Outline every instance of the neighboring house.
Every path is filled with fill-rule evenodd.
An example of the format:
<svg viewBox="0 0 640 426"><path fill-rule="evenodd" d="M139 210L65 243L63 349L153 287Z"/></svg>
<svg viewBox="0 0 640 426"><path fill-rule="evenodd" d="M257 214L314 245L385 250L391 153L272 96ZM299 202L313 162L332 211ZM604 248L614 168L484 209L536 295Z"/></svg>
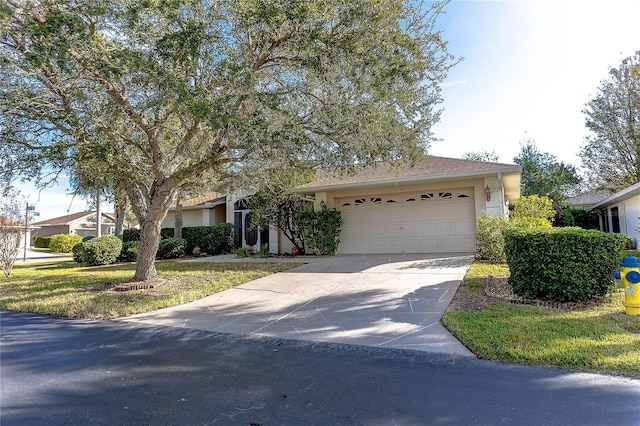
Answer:
<svg viewBox="0 0 640 426"><path fill-rule="evenodd" d="M427 156L424 161L412 167L368 167L353 175L335 176L318 170L314 182L297 187L294 191L314 200L314 209L335 208L341 211L344 221L338 253L346 254L386 253L476 252L476 218L487 213L496 216L508 214L508 205L520 196L521 166L517 165L431 156ZM183 226L213 225L224 221L235 224L236 246L258 246L268 243L271 253L289 252L293 245L274 227L260 232L251 232L248 198L232 194L215 193L183 202ZM171 208L161 227L174 227L175 208Z"/></svg>
<svg viewBox="0 0 640 426"><path fill-rule="evenodd" d="M640 211L640 182L608 196L592 205L589 210L599 213L600 219L600 229L606 232L616 232L621 233L633 239L636 248L640 240L640 232L638 231Z"/></svg>
<svg viewBox="0 0 640 426"><path fill-rule="evenodd" d="M581 194L567 199L567 204L572 208L588 210L595 204L601 201L612 194L606 191L592 190Z"/></svg>
<svg viewBox="0 0 640 426"><path fill-rule="evenodd" d="M182 227L205 226L210 226L216 224L225 222L226 218L226 198L225 194L214 192L197 197L182 201ZM161 225L162 228L173 228L175 225L175 207L171 207Z"/></svg>
<svg viewBox="0 0 640 426"><path fill-rule="evenodd" d="M45 237L58 234L76 234L83 237L90 236L97 236L96 211L90 211L88 212L80 212L47 220L34 223L33 225L40 228L36 236ZM101 235L113 235L115 232L115 218L113 214L101 213Z"/></svg>
<svg viewBox="0 0 640 426"><path fill-rule="evenodd" d="M19 246L18 259L25 250L25 243L30 245L31 241L31 237L32 231L35 231L38 227L33 224L29 225L25 227L25 224L20 222L11 220L4 217L0 216L0 229L4 232L12 233L12 231L20 235ZM26 235L24 234L26 229Z"/></svg>

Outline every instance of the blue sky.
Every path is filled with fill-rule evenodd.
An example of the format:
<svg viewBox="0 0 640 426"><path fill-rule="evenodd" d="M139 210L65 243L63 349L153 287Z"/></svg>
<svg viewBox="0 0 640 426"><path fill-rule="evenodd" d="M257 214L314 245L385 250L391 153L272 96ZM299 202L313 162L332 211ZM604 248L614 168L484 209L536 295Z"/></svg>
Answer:
<svg viewBox="0 0 640 426"><path fill-rule="evenodd" d="M436 135L444 141L433 143L429 154L458 157L469 151L489 150L498 153L502 162L512 162L523 140L533 137L541 151L554 155L560 160L580 167L578 154L587 134L582 110L587 102L593 98L601 81L608 77L608 69L619 65L620 61L640 49L640 34L639 30L640 0L579 1L557 0L531 1L452 1L446 8L447 13L439 19L439 26L452 54L466 58L451 71L443 89L444 111L440 122L434 128Z"/></svg>
<svg viewBox="0 0 640 426"><path fill-rule="evenodd" d="M503 162L511 163L519 151L519 142L533 137L541 151L554 155L559 160L580 167L578 154L587 133L582 112L584 105L596 94L600 81L608 77L608 69L640 49L640 34L639 30L640 0L579 1L561 0L496 0L492 1L452 1L438 22L451 53L465 59L452 69L443 87L444 109L440 122L434 127L435 135L443 140L432 144L428 154L458 158L470 151L495 151ZM63 178L58 185L39 194L29 186L20 188L36 206L42 220L84 210L87 202L66 195L68 183Z"/></svg>

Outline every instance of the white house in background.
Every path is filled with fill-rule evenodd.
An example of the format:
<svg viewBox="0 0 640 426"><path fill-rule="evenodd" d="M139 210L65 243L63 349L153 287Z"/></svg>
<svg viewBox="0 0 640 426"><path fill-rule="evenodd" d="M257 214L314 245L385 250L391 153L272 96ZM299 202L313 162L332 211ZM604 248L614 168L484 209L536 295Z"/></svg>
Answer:
<svg viewBox="0 0 640 426"><path fill-rule="evenodd" d="M640 242L640 233L638 230L640 223L639 219L640 213L640 182L639 182L607 197L591 206L590 211L594 211L598 213L600 217L600 229L606 232L616 232L621 233L633 239L636 248Z"/></svg>
<svg viewBox="0 0 640 426"><path fill-rule="evenodd" d="M76 234L82 237L90 236L97 237L96 211L89 211L87 212L79 212L38 222L32 223L39 228L35 236L44 237L60 234ZM115 232L115 226L116 220L114 214L101 213L101 235L113 235Z"/></svg>
<svg viewBox="0 0 640 426"><path fill-rule="evenodd" d="M11 238L12 235L19 235L18 259L21 259L25 249L30 247L32 232L36 231L38 227L32 224L25 227L25 224L20 222L11 220L4 217L0 216L0 225L3 231L8 233L7 237Z"/></svg>
<svg viewBox="0 0 640 426"><path fill-rule="evenodd" d="M407 165L391 168L386 166L368 167L353 175L337 176L319 170L313 182L297 187L294 191L314 201L314 209L335 208L341 211L344 220L338 254L392 253L476 252L476 218L487 213L496 216L508 214L508 205L520 196L521 166L517 165L431 156L427 156L422 162L412 167ZM274 227L260 232L251 232L248 199L232 194L224 195L218 193L183 202L183 226L213 225L224 221L235 224L236 247L268 244L272 253L289 252L293 245ZM171 208L162 226L173 227L175 208ZM224 216L220 212L224 205Z"/></svg>

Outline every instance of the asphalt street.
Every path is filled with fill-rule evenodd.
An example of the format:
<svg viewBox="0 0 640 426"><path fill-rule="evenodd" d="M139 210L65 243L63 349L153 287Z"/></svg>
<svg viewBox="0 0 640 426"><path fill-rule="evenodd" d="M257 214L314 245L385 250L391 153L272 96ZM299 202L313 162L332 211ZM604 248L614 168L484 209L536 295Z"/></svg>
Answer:
<svg viewBox="0 0 640 426"><path fill-rule="evenodd" d="M472 424L565 425L640 425L640 380L551 369L516 366L480 360L470 357L404 350L329 343L317 343L135 324L118 321L82 321L11 312L0 312L0 319L0 421L3 426L77 424L107 425L378 425Z"/></svg>

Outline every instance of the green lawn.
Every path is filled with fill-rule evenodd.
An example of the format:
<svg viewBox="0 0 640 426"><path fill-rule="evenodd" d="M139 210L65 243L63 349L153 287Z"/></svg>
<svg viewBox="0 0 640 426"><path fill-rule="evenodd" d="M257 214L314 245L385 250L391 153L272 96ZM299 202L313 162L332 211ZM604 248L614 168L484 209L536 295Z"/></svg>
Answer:
<svg viewBox="0 0 640 426"><path fill-rule="evenodd" d="M606 301L598 306L570 311L524 305L516 305L498 302L485 302L481 279L489 275L503 274L508 272L506 265L491 265L473 263L453 303L443 318L444 324L460 341L481 358L521 364L556 367L602 373L640 377L640 316L627 316L621 303L624 297L623 289L617 289L607 296ZM461 298L473 303L462 303Z"/></svg>
<svg viewBox="0 0 640 426"><path fill-rule="evenodd" d="M81 266L72 261L54 259L43 261L32 261L15 264L11 278L0 278L0 309L39 313L77 318L106 319L121 317L186 303L270 274L299 266L299 263L261 263L257 262L235 263L187 262L175 261L157 261L156 266L161 278L152 289L120 292L105 290L105 286L121 283L132 279L135 268L135 263L126 263L96 267Z"/></svg>

